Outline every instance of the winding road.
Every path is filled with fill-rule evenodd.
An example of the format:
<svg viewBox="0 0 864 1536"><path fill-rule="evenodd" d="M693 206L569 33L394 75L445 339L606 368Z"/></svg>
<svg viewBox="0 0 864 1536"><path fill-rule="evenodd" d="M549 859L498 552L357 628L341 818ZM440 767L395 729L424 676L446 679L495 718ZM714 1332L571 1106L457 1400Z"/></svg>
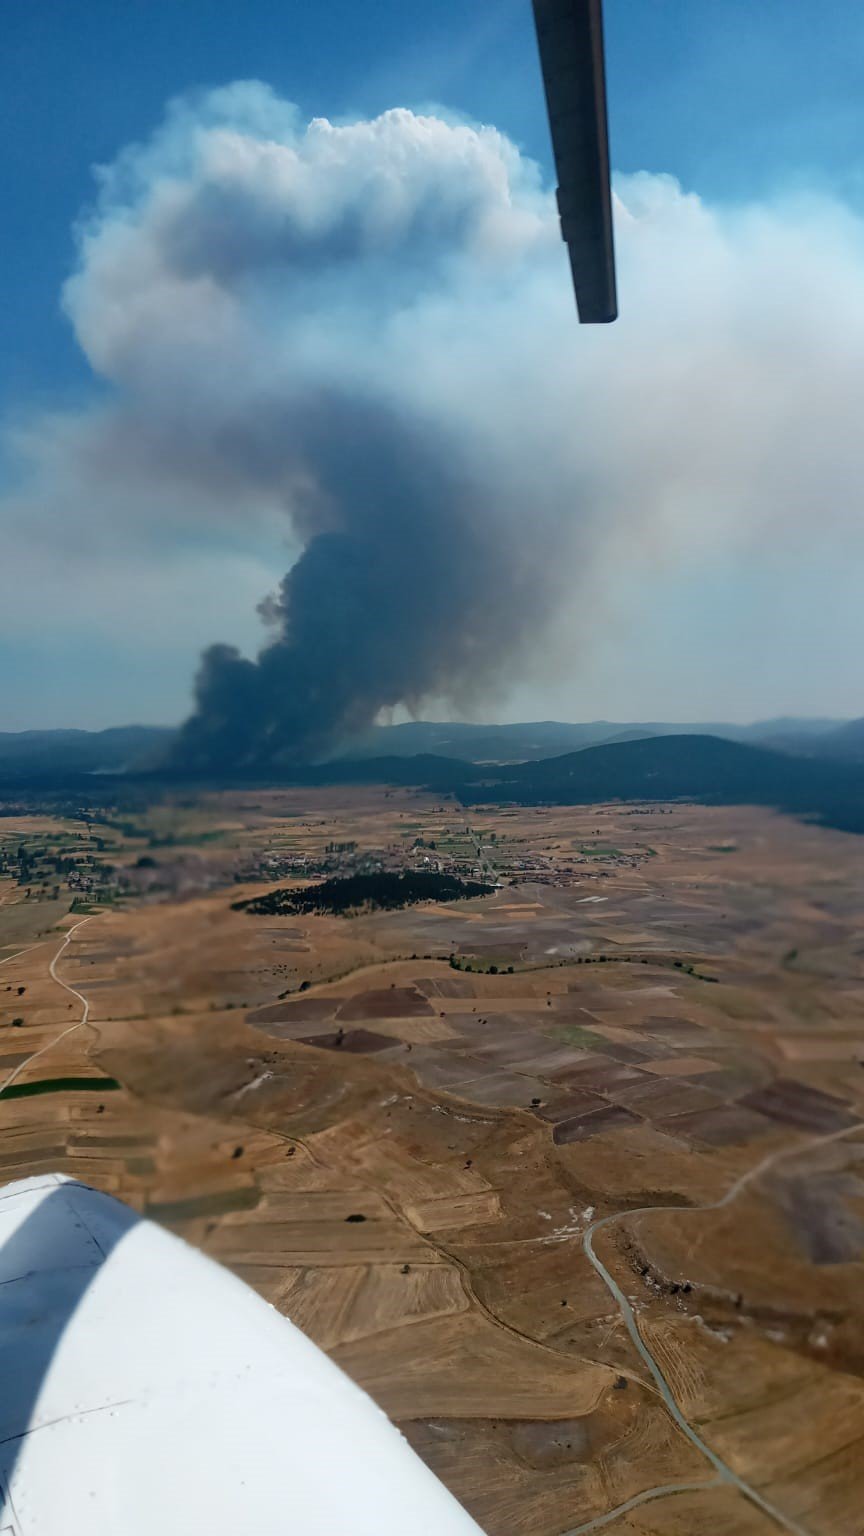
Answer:
<svg viewBox="0 0 864 1536"><path fill-rule="evenodd" d="M719 1200L698 1206L662 1205L635 1208L613 1213L592 1222L581 1236L584 1254L611 1295L639 1357L643 1361L668 1412L679 1430L712 1467L714 1473L699 1483L691 1480L659 1485L643 1491L611 1509L563 1532L561 1536L590 1536L641 1505L660 1498L728 1486L737 1491L790 1536L813 1536L810 1531L772 1504L740 1476L705 1442L678 1406L667 1377L641 1335L633 1308L618 1284L594 1250L594 1235L620 1222L661 1212L673 1212L679 1216L692 1212L709 1212L723 1209L733 1203L740 1193L777 1163L789 1157L801 1156L864 1129L864 1122L857 1121L846 1128L775 1150L739 1177ZM65 933L48 967L51 978L82 1005L80 1017L16 1066L0 1086L0 1093L9 1087L25 1068L54 1048L62 1040L88 1024L90 1005L86 997L59 977L56 968L76 932L90 920L93 914L72 925ZM484 1306L470 1287L473 1300L500 1326L502 1320ZM0 961L2 965L38 946L34 944ZM300 1138L284 1136L282 1139L306 1146Z"/></svg>
<svg viewBox="0 0 864 1536"><path fill-rule="evenodd" d="M684 1492L699 1492L719 1486L721 1482L720 1477L714 1477L701 1482L682 1482L656 1486L632 1497L613 1509L563 1534L563 1536L585 1536L589 1533L602 1528L633 1509L645 1503L661 1498Z"/></svg>
<svg viewBox="0 0 864 1536"><path fill-rule="evenodd" d="M82 1004L82 1013L78 1020L65 1028L55 1037L30 1055L16 1066L0 1086L0 1094L12 1085L21 1072L33 1062L55 1047L60 1041L88 1023L90 1003L82 994L62 980L56 973L56 965L65 951L72 937L85 923L89 922L94 914L89 914L66 931L62 940L48 967L49 973L54 982L77 999ZM24 949L17 954L28 952ZM8 959L17 958L11 955ZM29 948L39 947L34 945Z"/></svg>
<svg viewBox="0 0 864 1536"><path fill-rule="evenodd" d="M648 1206L611 1214L592 1222L581 1238L583 1251L615 1301L633 1344L649 1371L670 1415L683 1434L714 1468L716 1476L705 1483L680 1482L650 1489L607 1512L567 1531L561 1536L586 1536L644 1501L677 1493L722 1485L732 1486L791 1536L811 1536L807 1529L773 1505L741 1477L709 1447L685 1417L676 1401L666 1376L642 1337L630 1302L594 1250L593 1234L620 1221L659 1212L673 1211L680 1215L692 1211L707 1212L719 1210L731 1204L743 1190L779 1161L797 1154L802 1155L839 1140L864 1128L864 1122L859 1121L843 1129L813 1138L807 1143L778 1148L738 1178L718 1201L698 1206Z"/></svg>

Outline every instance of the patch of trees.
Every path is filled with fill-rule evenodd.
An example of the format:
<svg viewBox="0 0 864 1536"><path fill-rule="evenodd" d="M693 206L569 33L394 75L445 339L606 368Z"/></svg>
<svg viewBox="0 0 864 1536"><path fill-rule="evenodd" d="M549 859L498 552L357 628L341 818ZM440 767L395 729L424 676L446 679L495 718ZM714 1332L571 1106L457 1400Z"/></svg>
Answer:
<svg viewBox="0 0 864 1536"><path fill-rule="evenodd" d="M494 886L477 881L460 879L451 875L420 871L406 871L399 873L384 872L337 877L301 888L281 888L261 896L232 903L234 910L244 910L256 915L276 915L286 913L329 913L340 915L363 910L392 910L426 901L449 902L492 894Z"/></svg>

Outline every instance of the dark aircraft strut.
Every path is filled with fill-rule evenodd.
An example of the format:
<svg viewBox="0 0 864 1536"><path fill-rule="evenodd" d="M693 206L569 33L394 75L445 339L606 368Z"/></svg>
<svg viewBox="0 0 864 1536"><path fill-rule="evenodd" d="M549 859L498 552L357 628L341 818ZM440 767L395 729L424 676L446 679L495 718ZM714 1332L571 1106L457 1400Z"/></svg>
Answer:
<svg viewBox="0 0 864 1536"><path fill-rule="evenodd" d="M563 240L567 244L580 323L607 323L617 319L617 302L611 200L602 14L602 0L532 0L558 181L557 199Z"/></svg>

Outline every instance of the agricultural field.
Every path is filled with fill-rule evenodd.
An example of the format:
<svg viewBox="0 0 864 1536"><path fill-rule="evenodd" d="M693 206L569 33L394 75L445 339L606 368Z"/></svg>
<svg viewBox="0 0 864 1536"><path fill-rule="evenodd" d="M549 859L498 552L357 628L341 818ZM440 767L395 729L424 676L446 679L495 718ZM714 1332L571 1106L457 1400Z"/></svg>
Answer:
<svg viewBox="0 0 864 1536"><path fill-rule="evenodd" d="M409 790L368 788L233 792L68 820L7 815L0 823L0 1172L6 1180L59 1170L117 1195L233 1269L323 1346L380 1404L491 1536L568 1536L604 1527L626 1536L766 1536L773 1531L841 1536L864 1532L864 850L861 840L756 809L681 805L468 808ZM492 885L491 895L384 910L257 912L241 904L295 883L397 870L431 871Z"/></svg>

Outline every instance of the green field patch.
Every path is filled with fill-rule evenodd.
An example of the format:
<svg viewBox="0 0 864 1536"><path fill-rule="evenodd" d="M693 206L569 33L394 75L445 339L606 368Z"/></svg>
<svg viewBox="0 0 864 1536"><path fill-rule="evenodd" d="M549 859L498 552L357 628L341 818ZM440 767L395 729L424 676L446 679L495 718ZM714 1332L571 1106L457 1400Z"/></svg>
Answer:
<svg viewBox="0 0 864 1536"><path fill-rule="evenodd" d="M759 1006L757 1000L746 992L737 990L727 986L718 994L716 999L717 1005L726 1016L737 1021L750 1022L756 1022L759 1017Z"/></svg>
<svg viewBox="0 0 864 1536"><path fill-rule="evenodd" d="M181 829L176 832L154 833L148 837L148 846L153 848L196 847L223 841L227 838L228 834L224 829L202 830L198 831L192 830L185 832Z"/></svg>
<svg viewBox="0 0 864 1536"><path fill-rule="evenodd" d="M485 954L481 957L471 953L460 952L451 954L448 958L451 969L479 974L496 975L510 975L526 968L520 963L518 955L510 954L505 955Z"/></svg>
<svg viewBox="0 0 864 1536"><path fill-rule="evenodd" d="M202 1217L216 1217L235 1211L255 1209L260 1198L258 1189L253 1186L245 1186L229 1190L213 1192L183 1200L146 1204L144 1215L164 1224Z"/></svg>
<svg viewBox="0 0 864 1536"><path fill-rule="evenodd" d="M566 1043L588 1049L601 1049L607 1042L588 1027L576 1024L555 1027L554 1034Z"/></svg>
<svg viewBox="0 0 864 1536"><path fill-rule="evenodd" d="M0 1099L13 1099L67 1091L81 1091L104 1092L117 1090L122 1086L116 1079L110 1078L59 1077L50 1079L36 1080L12 1084L0 1091Z"/></svg>

